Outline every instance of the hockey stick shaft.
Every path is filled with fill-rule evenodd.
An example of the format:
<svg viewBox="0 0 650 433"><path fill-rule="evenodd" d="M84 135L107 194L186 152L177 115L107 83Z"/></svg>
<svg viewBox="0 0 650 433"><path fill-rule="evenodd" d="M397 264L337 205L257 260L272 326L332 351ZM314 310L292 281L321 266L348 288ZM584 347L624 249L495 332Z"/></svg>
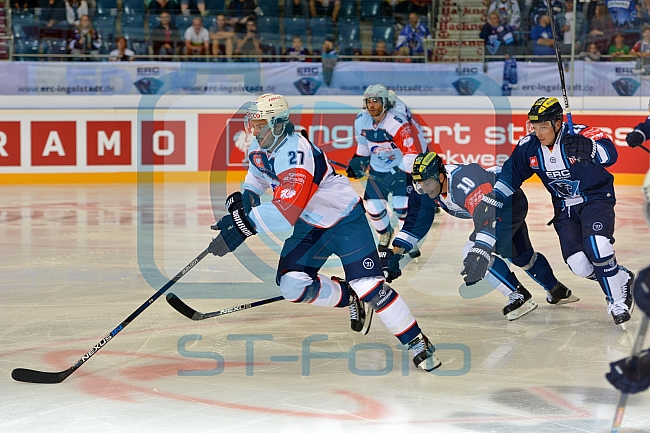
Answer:
<svg viewBox="0 0 650 433"><path fill-rule="evenodd" d="M648 328L649 318L646 314L643 314L642 320L641 320L633 346L631 356L630 363L635 363L642 350ZM627 401L629 394L621 392L614 418L611 430L611 433L617 433L622 422L626 407Z"/></svg>
<svg viewBox="0 0 650 433"><path fill-rule="evenodd" d="M203 313L195 310L185 303L173 293L169 293L166 298L168 303L176 310L183 315L188 318L196 321L216 317L235 312L283 300L286 299L282 296L279 296L236 306L212 312Z"/></svg>
<svg viewBox="0 0 650 433"><path fill-rule="evenodd" d="M563 64L562 62L560 49L554 14L551 0L546 0L547 6L549 11L549 15L554 43L556 58L563 96L567 117L567 121L569 128L569 133L574 134L572 117L569 105L566 87Z"/></svg>
<svg viewBox="0 0 650 433"><path fill-rule="evenodd" d="M650 149L649 149L642 145L640 145L636 147L639 147L648 153L650 153Z"/></svg>
<svg viewBox="0 0 650 433"><path fill-rule="evenodd" d="M59 372L52 373L20 368L12 370L12 378L17 381L33 383L60 383L75 371L110 341L130 323L182 277L186 274L208 254L207 248L152 296L100 341L74 364L66 370Z"/></svg>

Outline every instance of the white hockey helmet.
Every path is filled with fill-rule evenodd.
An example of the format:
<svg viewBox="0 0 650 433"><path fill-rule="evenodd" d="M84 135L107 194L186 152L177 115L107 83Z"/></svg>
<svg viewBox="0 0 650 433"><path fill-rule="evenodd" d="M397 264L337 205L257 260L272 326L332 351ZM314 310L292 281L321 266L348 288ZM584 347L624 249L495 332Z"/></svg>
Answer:
<svg viewBox="0 0 650 433"><path fill-rule="evenodd" d="M390 109L389 93L386 87L382 84L374 84L368 86L364 92L363 97L363 108L366 109L366 100L370 98L381 98L383 103L384 110Z"/></svg>
<svg viewBox="0 0 650 433"><path fill-rule="evenodd" d="M397 96L395 92L391 89L389 90L388 91L388 100L391 106L394 107L397 101Z"/></svg>
<svg viewBox="0 0 650 433"><path fill-rule="evenodd" d="M285 97L281 95L268 93L260 96L249 106L245 117L246 127L249 128L249 122L252 120L266 120L269 128L275 133L275 127L280 124L288 122L289 116L289 106ZM278 134L278 135L282 135L282 131Z"/></svg>

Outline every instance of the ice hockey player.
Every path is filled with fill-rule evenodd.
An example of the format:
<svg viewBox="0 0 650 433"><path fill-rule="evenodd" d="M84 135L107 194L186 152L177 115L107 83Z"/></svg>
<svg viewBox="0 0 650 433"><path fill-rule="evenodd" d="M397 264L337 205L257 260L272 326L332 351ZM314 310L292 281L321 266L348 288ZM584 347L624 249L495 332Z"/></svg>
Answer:
<svg viewBox="0 0 650 433"><path fill-rule="evenodd" d="M357 147L354 157L350 160L347 175L352 178L363 178L369 170L368 181L365 186L364 201L372 225L380 236L379 245L388 246L394 231L391 225L388 204L389 195L392 195L392 207L401 224L406 215L407 207L407 186L411 184L410 171L414 158L419 153L409 121L391 107L388 90L381 83L367 86L363 96L363 111L357 115L355 122L355 132Z"/></svg>
<svg viewBox="0 0 650 433"><path fill-rule="evenodd" d="M228 213L212 226L220 234L210 243L209 252L221 257L234 250L248 238L260 232L279 233L292 230L291 236L285 240L278 266L276 281L284 298L291 302L301 302L323 307L349 307L352 330L366 333L374 311L399 341L410 348L415 366L430 371L442 365L434 353L435 349L424 334L403 299L385 282L372 232L359 197L345 177L337 174L329 164L326 155L296 131L289 119L289 105L282 95L266 94L259 97L247 110L245 126L255 137L249 150L249 169L245 179L243 195L237 191L228 197L226 203ZM345 279L318 274L320 269L332 253L340 258L345 272ZM260 204L260 196L271 188L272 201Z"/></svg>
<svg viewBox="0 0 650 433"><path fill-rule="evenodd" d="M646 140L650 139L650 115L645 121L641 123L634 127L633 131L627 134L626 141L629 147L634 148L642 145ZM650 100L648 106L648 111L650 111Z"/></svg>
<svg viewBox="0 0 650 433"><path fill-rule="evenodd" d="M605 169L617 161L617 151L614 145L600 129L583 125L574 125L574 131L569 131L569 125L563 122L563 110L556 97L542 97L535 101L528 114L534 132L521 139L504 165L492 192L486 195L480 209L479 219L488 224L493 220L494 211L504 200L518 190L525 180L536 174L552 196L554 216L551 222L558 236L564 261L576 275L598 281L607 301L609 311L616 325L629 321L633 305L632 288L635 274L619 265L613 248L615 219L614 208L616 202L612 175Z"/></svg>
<svg viewBox="0 0 650 433"><path fill-rule="evenodd" d="M409 107L399 98L393 90L388 90L388 96L389 102L393 109L399 113L404 118L408 121L411 126L412 138L417 139L416 144L416 148L418 152L427 152L427 143L423 128L421 124L421 118L419 122L417 121Z"/></svg>
<svg viewBox="0 0 650 433"><path fill-rule="evenodd" d="M509 258L516 266L520 267L547 291L547 301L552 304L565 304L579 299L555 277L546 257L533 249L525 220L528 208L528 202L522 190L518 189L504 204L495 226L476 226L463 250L465 282L470 285L485 277L490 284L510 299L503 309L503 314L510 320L515 320L535 309L537 305L529 292L509 269L502 258ZM468 219L472 218L484 194L490 191L496 180L496 174L474 163L459 165L444 165L442 159L433 151L416 156L412 171L414 190L418 193L409 198L409 211L404 225L393 241L393 255L380 250L383 260L384 270L389 282L395 277L400 275L399 264L400 255L408 251L425 236L432 224L437 205L452 216Z"/></svg>
<svg viewBox="0 0 650 433"><path fill-rule="evenodd" d="M646 390L650 385L650 349L646 349L636 359L624 358L610 364L611 371L605 375L607 380L615 387L624 393L636 393ZM639 272L634 285L634 297L636 304L643 312L646 316L650 316L650 266ZM650 169L646 175L643 191L645 197L644 210L646 221L650 227Z"/></svg>

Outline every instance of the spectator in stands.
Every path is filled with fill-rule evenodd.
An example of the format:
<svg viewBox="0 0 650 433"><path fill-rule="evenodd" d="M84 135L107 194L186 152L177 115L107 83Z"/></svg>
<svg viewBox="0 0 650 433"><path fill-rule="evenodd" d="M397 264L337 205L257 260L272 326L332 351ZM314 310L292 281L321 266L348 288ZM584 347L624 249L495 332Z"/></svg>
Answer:
<svg viewBox="0 0 650 433"><path fill-rule="evenodd" d="M645 74L650 73L650 24L644 24L642 28L642 37L632 48L630 53L638 58L636 67L639 71Z"/></svg>
<svg viewBox="0 0 650 433"><path fill-rule="evenodd" d="M245 27L250 17L251 18L255 19L257 6L255 0L231 0L228 4L227 9L229 24L234 27L236 33L241 32L237 25L241 23L242 31L246 31Z"/></svg>
<svg viewBox="0 0 650 433"><path fill-rule="evenodd" d="M374 50L373 49L372 54L373 58L369 61L378 62L391 62L391 53L388 53L386 41L380 40L376 42Z"/></svg>
<svg viewBox="0 0 650 433"><path fill-rule="evenodd" d="M31 12L33 13L35 9L39 4L38 0L11 0L9 3L12 9L14 14L18 14Z"/></svg>
<svg viewBox="0 0 650 433"><path fill-rule="evenodd" d="M634 24L633 24L636 18L636 6L634 0L606 0L606 4L610 14L617 28L632 28Z"/></svg>
<svg viewBox="0 0 650 433"><path fill-rule="evenodd" d="M308 59L305 57L310 55L309 49L304 48L302 38L298 35L294 35L292 39L292 43L290 47L285 51L284 55L289 57L288 61L295 61L306 62Z"/></svg>
<svg viewBox="0 0 650 433"><path fill-rule="evenodd" d="M411 2L408 0L384 0L382 3L382 16L393 16L400 15L404 17L409 13L411 6Z"/></svg>
<svg viewBox="0 0 650 433"><path fill-rule="evenodd" d="M520 8L517 0L492 0L488 8L488 13L497 12L499 16L499 23L503 26L509 26L512 30L516 30L520 27L521 17Z"/></svg>
<svg viewBox="0 0 650 433"><path fill-rule="evenodd" d="M410 58L410 51L408 46L402 46L396 50L394 55L398 57L394 61L397 63L412 63L413 61L414 60Z"/></svg>
<svg viewBox="0 0 650 433"><path fill-rule="evenodd" d="M66 28L68 25L66 19L66 6L64 0L41 0L40 4L41 10L41 22L48 28L60 26L63 24Z"/></svg>
<svg viewBox="0 0 650 433"><path fill-rule="evenodd" d="M539 23L531 29L530 37L533 44L533 55L547 56L548 55L555 55L554 40L552 30L550 23L550 18L548 14L544 14L539 17Z"/></svg>
<svg viewBox="0 0 650 433"><path fill-rule="evenodd" d="M246 33L241 33L236 35L235 46L235 54L241 56L252 56L250 57L239 58L238 61L242 61L255 62L260 60L258 56L262 54L259 37L257 33L256 21L250 17L246 24Z"/></svg>
<svg viewBox="0 0 650 433"><path fill-rule="evenodd" d="M433 0L410 0L410 6L409 11L417 14L421 16L427 16L430 10L431 5Z"/></svg>
<svg viewBox="0 0 650 433"><path fill-rule="evenodd" d="M92 27L92 23L88 15L82 15L79 24L75 30L69 45L70 50L72 54L83 55L87 56L76 57L75 60L87 61L94 60L93 58L87 55L95 56L98 54L101 46L101 35Z"/></svg>
<svg viewBox="0 0 650 433"><path fill-rule="evenodd" d="M118 37L116 41L116 49L111 51L109 55L109 61L131 61L135 60L135 54L132 50L127 48L126 38L122 37Z"/></svg>
<svg viewBox="0 0 650 433"><path fill-rule="evenodd" d="M632 58L629 54L631 50L629 46L624 43L624 37L621 33L617 33L614 39L614 44L611 45L608 50L608 54L611 56L613 61L624 61L629 60Z"/></svg>
<svg viewBox="0 0 650 433"><path fill-rule="evenodd" d="M162 56L173 56L179 53L180 34L176 26L171 20L171 14L167 11L162 11L159 16L160 23L155 27L154 27L151 33L151 42L154 54ZM160 60L165 60L170 61L174 58L168 57L161 57Z"/></svg>
<svg viewBox="0 0 650 433"><path fill-rule="evenodd" d="M637 13L636 17L638 22L645 23L650 21L650 0L640 0L636 5L636 9Z"/></svg>
<svg viewBox="0 0 650 433"><path fill-rule="evenodd" d="M150 13L158 14L162 11L165 11L173 15L177 15L181 10L180 6L177 0L147 0L146 4L148 9Z"/></svg>
<svg viewBox="0 0 650 433"><path fill-rule="evenodd" d="M323 80L325 84L329 87L331 83L333 76L333 72L336 65L338 61L338 52L335 43L335 39L333 35L328 35L322 44L321 53L321 60L323 67Z"/></svg>
<svg viewBox="0 0 650 433"><path fill-rule="evenodd" d="M514 38L510 26L501 24L500 21L500 14L496 11L491 11L488 16L488 22L485 23L478 37L485 40L485 45L486 55L504 55L507 49L506 46L514 44Z"/></svg>
<svg viewBox="0 0 650 433"><path fill-rule="evenodd" d="M72 26L78 26L81 15L89 15L88 4L85 0L66 0L65 4L66 8L66 16L68 24Z"/></svg>
<svg viewBox="0 0 650 433"><path fill-rule="evenodd" d="M541 16L545 14L548 15L548 8L546 0L536 0L530 10L530 21L532 26L537 25ZM553 8L553 13L557 20L557 16L564 11L564 1L560 0L550 0Z"/></svg>
<svg viewBox="0 0 650 433"><path fill-rule="evenodd" d="M333 22L337 22L338 16L341 6L340 0L309 0L309 6L312 17L331 17Z"/></svg>
<svg viewBox="0 0 650 433"><path fill-rule="evenodd" d="M185 44L185 54L189 56L205 56L209 53L210 45L210 38L208 30L203 25L202 19L199 17L194 17L192 21L192 25L186 29L184 36Z"/></svg>
<svg viewBox="0 0 650 433"><path fill-rule="evenodd" d="M189 6L190 0L180 0L181 13L184 15L190 15L192 11L190 10ZM203 16L207 15L206 5L205 4L205 0L196 0L196 7L201 16Z"/></svg>
<svg viewBox="0 0 650 433"><path fill-rule="evenodd" d="M309 18L309 6L307 0L285 0L284 17L300 17Z"/></svg>
<svg viewBox="0 0 650 433"><path fill-rule="evenodd" d="M219 61L227 61L231 60L234 49L233 40L235 36L233 29L228 24L225 14L217 14L215 25L211 27L209 32L212 43L212 53L214 57L219 58Z"/></svg>
<svg viewBox="0 0 650 433"><path fill-rule="evenodd" d="M582 52L579 54L579 58L584 60L587 61L599 61L601 58L601 53L598 49L597 45L594 43L590 43L586 52Z"/></svg>
<svg viewBox="0 0 650 433"><path fill-rule="evenodd" d="M612 38L616 31L615 25L609 12L605 4L598 4L596 8L596 12L594 17L591 22L591 26L589 34L587 38L587 43L596 43L598 49L601 53L605 52L611 44Z"/></svg>
<svg viewBox="0 0 650 433"><path fill-rule="evenodd" d="M409 23L403 28L398 37L396 46L396 50L401 51L402 47L408 47L410 56L418 56L424 54L424 43L425 39L430 39L431 35L428 28L423 24L422 24L418 15L413 12L409 14Z"/></svg>
<svg viewBox="0 0 650 433"><path fill-rule="evenodd" d="M578 11L574 11L574 0L566 0L565 7L565 12L560 13L556 18L557 27L562 35L560 41L561 50L562 54L570 54L574 38L575 36L576 47L574 52L582 52L587 35L588 26L584 15ZM574 20L573 14L575 14L575 32L572 28Z"/></svg>

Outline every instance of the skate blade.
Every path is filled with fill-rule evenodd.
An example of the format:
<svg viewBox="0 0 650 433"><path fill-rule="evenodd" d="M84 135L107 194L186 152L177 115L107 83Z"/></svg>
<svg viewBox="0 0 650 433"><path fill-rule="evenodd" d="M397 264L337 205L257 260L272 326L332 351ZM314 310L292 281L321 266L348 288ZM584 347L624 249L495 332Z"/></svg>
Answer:
<svg viewBox="0 0 650 433"><path fill-rule="evenodd" d="M537 308L538 304L531 299L527 300L522 306L517 309L512 311L506 315L507 319L511 321L515 320L529 313Z"/></svg>
<svg viewBox="0 0 650 433"><path fill-rule="evenodd" d="M370 329L371 324L374 312L374 310L367 304L365 304L366 314L366 319L362 328L360 331L363 335L367 335Z"/></svg>
<svg viewBox="0 0 650 433"><path fill-rule="evenodd" d="M426 359L417 366L427 372L430 372L438 368L442 365L441 361L434 355L430 358Z"/></svg>
<svg viewBox="0 0 650 433"><path fill-rule="evenodd" d="M569 297L561 300L557 303L553 305L562 305L579 301L579 298L576 296L572 294Z"/></svg>

